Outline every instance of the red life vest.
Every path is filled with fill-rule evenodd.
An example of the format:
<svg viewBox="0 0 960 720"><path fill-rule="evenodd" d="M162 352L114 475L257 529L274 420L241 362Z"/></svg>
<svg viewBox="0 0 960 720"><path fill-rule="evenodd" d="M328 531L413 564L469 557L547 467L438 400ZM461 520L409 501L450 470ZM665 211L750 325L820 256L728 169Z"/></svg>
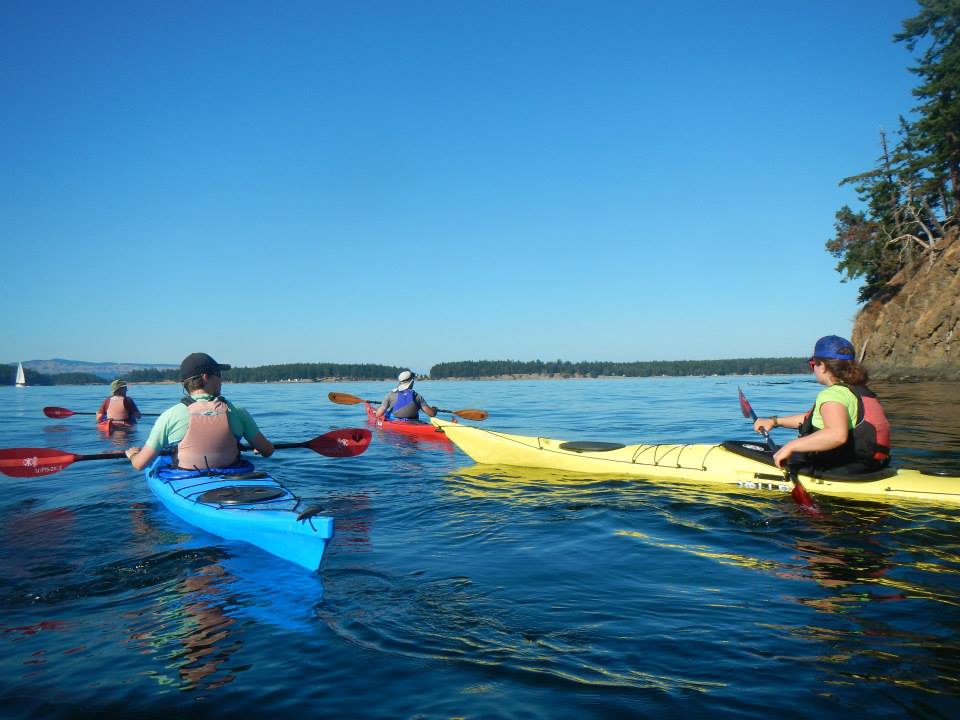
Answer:
<svg viewBox="0 0 960 720"><path fill-rule="evenodd" d="M888 420L877 396L865 385L855 386L837 383L851 391L857 399L857 415L853 429L849 432L846 443L838 448L820 453L810 453L827 467L855 462L860 462L869 467L878 469L887 466L890 458L890 429ZM817 430L812 424L813 408L807 414L799 429L800 436L808 435Z"/></svg>
<svg viewBox="0 0 960 720"><path fill-rule="evenodd" d="M197 400L193 398L184 398L181 402L187 406L189 422L187 431L177 447L177 465L181 468L202 470L209 468L227 467L235 463L239 458L238 439L230 432L227 402L221 395L211 400Z"/></svg>
<svg viewBox="0 0 960 720"><path fill-rule="evenodd" d="M126 401L124 396L114 395L109 398L106 415L107 418L113 420L121 420L126 421L130 417L126 407Z"/></svg>

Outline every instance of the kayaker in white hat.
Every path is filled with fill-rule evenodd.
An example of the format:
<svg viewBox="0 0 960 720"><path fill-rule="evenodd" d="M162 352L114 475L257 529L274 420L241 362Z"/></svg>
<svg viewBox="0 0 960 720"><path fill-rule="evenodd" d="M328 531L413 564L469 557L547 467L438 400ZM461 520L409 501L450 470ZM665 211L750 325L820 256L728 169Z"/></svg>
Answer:
<svg viewBox="0 0 960 720"><path fill-rule="evenodd" d="M127 383L119 378L111 382L111 395L104 400L96 414L96 422L98 423L105 419L123 421L133 424L141 419L141 413L133 399L127 396Z"/></svg>
<svg viewBox="0 0 960 720"><path fill-rule="evenodd" d="M817 470L830 470L834 473L855 474L875 471L888 466L890 458L889 423L876 395L867 387L868 371L856 359L853 345L841 336L832 335L819 338L808 362L817 382L827 387L818 393L813 407L805 413L757 419L754 425L756 431L769 433L774 427L798 428L799 437L784 444L774 455L776 466L781 467L788 463L792 466Z"/></svg>
<svg viewBox="0 0 960 720"><path fill-rule="evenodd" d="M422 408L424 413L431 417L435 416L437 412L436 408L428 405L420 394L413 390L415 379L414 373L409 370L404 370L399 374L397 387L389 392L376 412L377 417L385 417L389 420L419 420L419 412Z"/></svg>
<svg viewBox="0 0 960 720"><path fill-rule="evenodd" d="M222 382L221 373L230 369L230 365L219 364L207 353L192 353L182 361L180 373L186 397L160 415L143 447L130 447L125 452L135 469L144 469L165 447L176 446L176 465L182 468L201 469L229 467L240 460L238 441L242 437L265 458L274 452L274 446L260 431L256 423L248 412L225 399L221 394Z"/></svg>

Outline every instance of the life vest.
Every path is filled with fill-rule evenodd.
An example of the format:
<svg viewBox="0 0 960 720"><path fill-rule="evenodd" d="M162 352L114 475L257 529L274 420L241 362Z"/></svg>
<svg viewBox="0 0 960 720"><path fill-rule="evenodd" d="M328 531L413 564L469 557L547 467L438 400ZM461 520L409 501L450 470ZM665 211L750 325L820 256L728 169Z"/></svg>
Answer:
<svg viewBox="0 0 960 720"><path fill-rule="evenodd" d="M888 420L877 396L865 385L853 386L842 383L837 384L851 391L857 399L857 417L844 445L832 450L809 454L817 458L817 464L825 467L829 467L859 462L868 467L877 469L887 466L890 458L890 432ZM805 416L799 430L800 437L817 431L812 422L814 407Z"/></svg>
<svg viewBox="0 0 960 720"><path fill-rule="evenodd" d="M387 414L388 419L419 419L419 408L415 400L414 390L411 387L405 390L397 392L393 405Z"/></svg>
<svg viewBox="0 0 960 720"><path fill-rule="evenodd" d="M115 395L110 397L106 413L106 417L111 420L129 420L129 414L126 407L126 402L124 396Z"/></svg>
<svg viewBox="0 0 960 720"><path fill-rule="evenodd" d="M221 396L208 400L197 400L191 397L184 398L180 401L187 406L189 423L186 433L177 446L177 467L189 469L201 469L227 467L235 463L239 458L239 450L237 438L232 434L229 424L227 401Z"/></svg>

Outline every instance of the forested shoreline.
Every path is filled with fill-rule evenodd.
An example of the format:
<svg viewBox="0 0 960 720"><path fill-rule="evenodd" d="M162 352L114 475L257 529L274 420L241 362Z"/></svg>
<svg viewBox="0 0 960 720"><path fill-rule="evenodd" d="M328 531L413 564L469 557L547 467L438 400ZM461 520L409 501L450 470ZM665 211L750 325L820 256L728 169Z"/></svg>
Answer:
<svg viewBox="0 0 960 720"><path fill-rule="evenodd" d="M473 379L521 376L576 377L626 377L789 374L809 372L806 358L789 357L785 358L745 358L741 359L615 362L593 361L577 362L561 361L545 362L538 360L532 361L490 360L441 363L432 367L428 376L432 379Z"/></svg>
<svg viewBox="0 0 960 720"><path fill-rule="evenodd" d="M547 362L541 361L490 360L441 363L433 366L421 379L441 380L496 379L522 377L570 378L795 374L808 372L805 358L754 358L711 360L616 362L595 361L573 362L559 360ZM406 368L376 364L294 363L288 364L233 368L223 376L228 383L351 381L394 381L399 373ZM109 384L110 379L87 373L69 373L45 374L25 369L28 385L48 386L58 385ZM148 383L179 382L179 369L136 369L117 376L129 383ZM16 366L0 365L0 385L14 385Z"/></svg>

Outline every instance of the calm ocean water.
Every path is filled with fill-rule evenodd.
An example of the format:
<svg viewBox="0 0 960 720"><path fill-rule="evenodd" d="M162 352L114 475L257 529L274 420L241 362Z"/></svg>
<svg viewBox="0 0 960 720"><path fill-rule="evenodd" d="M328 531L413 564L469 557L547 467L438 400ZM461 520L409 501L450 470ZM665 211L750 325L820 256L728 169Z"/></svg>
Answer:
<svg viewBox="0 0 960 720"><path fill-rule="evenodd" d="M261 462L298 493L336 517L336 534L319 572L312 575L243 544L231 544L182 524L153 500L142 477L123 462L82 462L36 482L0 476L4 491L0 500L0 716L50 718L105 715L228 717L290 713L358 718L810 717L955 718L960 707L960 508L821 499L822 517L805 516L785 494L477 466L450 446L375 433L373 445L359 458L333 461L306 450L285 450ZM760 415L808 407L818 387L809 377L715 378L421 383L417 389L441 408L486 408L489 428L580 440L704 442L753 436L736 403L739 383ZM0 388L0 447L47 446L79 453L103 452L144 441L148 424L128 438L99 436L88 416L49 421L40 410L47 404L92 412L104 393L103 388ZM960 470L960 385L927 383L877 387L894 422L897 464ZM387 382L289 385L226 385L226 395L251 410L266 435L276 441L301 441L336 427L365 425L361 408L329 404L330 389L379 399ZM160 412L179 398L177 386L133 386L130 391L144 412Z"/></svg>

